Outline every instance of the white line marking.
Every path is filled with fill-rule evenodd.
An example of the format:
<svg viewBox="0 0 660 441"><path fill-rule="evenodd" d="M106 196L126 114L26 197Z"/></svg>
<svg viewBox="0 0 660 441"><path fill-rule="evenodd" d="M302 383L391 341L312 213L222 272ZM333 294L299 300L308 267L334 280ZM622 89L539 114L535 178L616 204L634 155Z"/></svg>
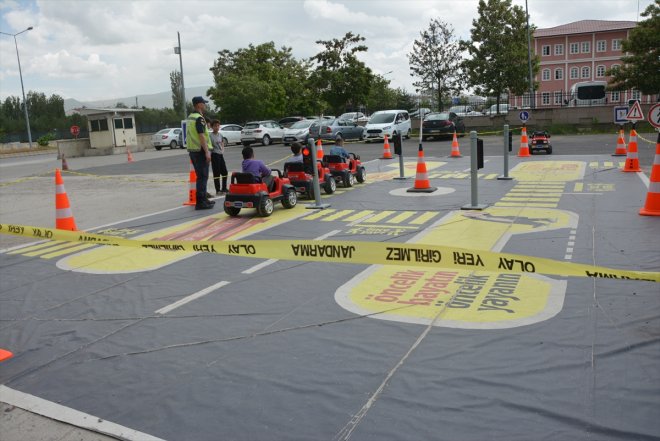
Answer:
<svg viewBox="0 0 660 441"><path fill-rule="evenodd" d="M201 290L195 293L181 299L154 312L160 314L165 314L183 305L199 298L221 287L229 284L230 282L226 281L222 281Z"/></svg>
<svg viewBox="0 0 660 441"><path fill-rule="evenodd" d="M644 173L643 172L640 172L636 173L642 181L647 188L648 188L650 184L650 180L648 176Z"/></svg>
<svg viewBox="0 0 660 441"><path fill-rule="evenodd" d="M572 255L570 254L566 254L564 258L566 260L570 260L572 259Z"/></svg>
<svg viewBox="0 0 660 441"><path fill-rule="evenodd" d="M567 253L571 253L575 250L571 247L568 247L566 250Z"/></svg>
<svg viewBox="0 0 660 441"><path fill-rule="evenodd" d="M25 410L51 419L96 432L124 440L135 441L166 441L160 438L122 426L118 424L104 420L98 417L69 408L65 406L25 393L10 388L4 385L0 385L0 401Z"/></svg>
<svg viewBox="0 0 660 441"><path fill-rule="evenodd" d="M312 240L323 240L327 238L335 235L341 232L341 230L333 230L329 232L314 239Z"/></svg>

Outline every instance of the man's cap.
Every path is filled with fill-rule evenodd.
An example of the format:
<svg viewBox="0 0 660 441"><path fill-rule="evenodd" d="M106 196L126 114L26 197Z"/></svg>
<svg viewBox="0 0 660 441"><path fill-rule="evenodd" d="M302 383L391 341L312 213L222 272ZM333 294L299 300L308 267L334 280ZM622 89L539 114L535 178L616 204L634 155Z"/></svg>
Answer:
<svg viewBox="0 0 660 441"><path fill-rule="evenodd" d="M192 102L193 106L198 104L201 103L208 103L207 99L206 101L202 96L197 96L192 98Z"/></svg>

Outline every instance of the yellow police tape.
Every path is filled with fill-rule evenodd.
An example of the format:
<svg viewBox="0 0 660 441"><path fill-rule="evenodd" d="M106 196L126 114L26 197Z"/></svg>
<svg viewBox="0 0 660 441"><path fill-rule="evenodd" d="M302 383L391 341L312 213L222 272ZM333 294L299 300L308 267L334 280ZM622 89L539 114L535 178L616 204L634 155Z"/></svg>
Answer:
<svg viewBox="0 0 660 441"><path fill-rule="evenodd" d="M440 246L417 244L346 241L282 240L200 241L147 241L119 238L84 232L68 231L20 225L0 224L0 233L40 239L93 243L104 245L133 247L176 252L201 252L255 258L302 261L413 266L491 271L501 273L532 273L550 275L650 281L660 283L660 272L629 271L522 255Z"/></svg>

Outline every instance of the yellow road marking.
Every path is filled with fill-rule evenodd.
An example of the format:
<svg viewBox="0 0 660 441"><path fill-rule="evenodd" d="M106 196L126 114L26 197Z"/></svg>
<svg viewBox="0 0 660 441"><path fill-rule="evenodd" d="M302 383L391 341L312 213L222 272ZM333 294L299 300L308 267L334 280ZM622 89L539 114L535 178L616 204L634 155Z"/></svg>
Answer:
<svg viewBox="0 0 660 441"><path fill-rule="evenodd" d="M406 211L386 221L386 223L390 224L394 224L402 222L407 219L411 217L417 213L416 211Z"/></svg>
<svg viewBox="0 0 660 441"><path fill-rule="evenodd" d="M573 192L582 192L583 190L584 184L580 182L579 183L575 183Z"/></svg>
<svg viewBox="0 0 660 441"><path fill-rule="evenodd" d="M420 225L425 223L438 215L438 213L436 212L426 212L410 222L410 224Z"/></svg>
<svg viewBox="0 0 660 441"><path fill-rule="evenodd" d="M365 223L376 223L393 214L396 211L391 211L387 210L379 213L361 222Z"/></svg>
<svg viewBox="0 0 660 441"><path fill-rule="evenodd" d="M374 213L374 211L372 210L361 210L363 211L359 211L355 214L344 219L345 221L349 222L353 222L363 218L370 215Z"/></svg>
<svg viewBox="0 0 660 441"><path fill-rule="evenodd" d="M353 210L342 210L333 214L322 219L320 220L325 221L332 221L336 220L353 212L355 211Z"/></svg>

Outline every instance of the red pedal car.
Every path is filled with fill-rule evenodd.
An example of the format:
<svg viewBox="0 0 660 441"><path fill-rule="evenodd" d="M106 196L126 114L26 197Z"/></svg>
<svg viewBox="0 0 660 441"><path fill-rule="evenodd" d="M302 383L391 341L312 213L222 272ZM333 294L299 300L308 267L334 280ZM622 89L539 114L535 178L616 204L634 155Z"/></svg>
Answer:
<svg viewBox="0 0 660 441"><path fill-rule="evenodd" d="M532 135L531 140L529 147L530 149L530 154L537 150L544 150L548 154L552 154L552 146L549 141L550 135L545 131L534 131Z"/></svg>
<svg viewBox="0 0 660 441"><path fill-rule="evenodd" d="M366 171L360 160L360 156L350 152L348 160L337 155L325 155L323 159L329 169L331 174L346 187L352 187L356 181L362 184L366 179Z"/></svg>
<svg viewBox="0 0 660 441"><path fill-rule="evenodd" d="M289 162L284 164L284 176L290 180L291 184L295 187L296 191L311 199L315 199L313 184L313 170L311 164L307 164L299 162ZM336 189L336 183L328 168L322 166L321 162L317 161L317 170L319 178L319 185L324 189L325 193L330 194L334 193Z"/></svg>
<svg viewBox="0 0 660 441"><path fill-rule="evenodd" d="M234 172L231 177L229 192L225 195L224 210L229 216L237 216L242 208L255 208L259 216L266 217L271 215L274 210L274 203L280 200L284 208L290 209L296 206L297 202L297 194L295 189L291 184L289 180L283 176L281 171L277 169L272 169L273 182L271 190L257 177L250 173L242 173Z"/></svg>

